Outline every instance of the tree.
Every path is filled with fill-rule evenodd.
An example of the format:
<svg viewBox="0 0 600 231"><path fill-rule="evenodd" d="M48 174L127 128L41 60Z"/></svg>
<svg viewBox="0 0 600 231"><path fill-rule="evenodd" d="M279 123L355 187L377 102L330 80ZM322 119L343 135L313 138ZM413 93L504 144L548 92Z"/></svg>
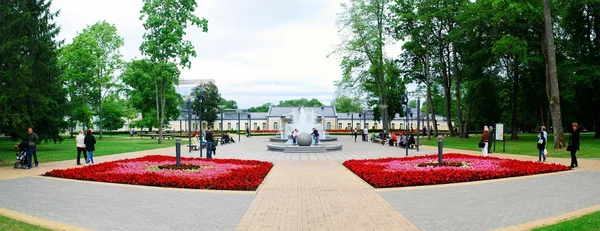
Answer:
<svg viewBox="0 0 600 231"><path fill-rule="evenodd" d="M314 98L310 100L309 100L305 98L300 98L302 99L286 100L279 101L279 104L276 106L283 107L302 107L300 106L309 107L317 107L324 106L320 101Z"/></svg>
<svg viewBox="0 0 600 231"><path fill-rule="evenodd" d="M225 105L225 108L230 109L238 109L237 102L233 100L227 100L223 98L222 97L219 103L219 105Z"/></svg>
<svg viewBox="0 0 600 231"><path fill-rule="evenodd" d="M113 131L117 130L123 127L125 123L123 117L127 116L125 109L125 101L118 98L118 96L113 94L106 97L103 104L102 104L104 116L101 121L96 121L97 124L104 124L106 130Z"/></svg>
<svg viewBox="0 0 600 231"><path fill-rule="evenodd" d="M65 73L66 80L74 100L78 91L83 103L81 107L85 108L88 107L88 102L94 105L99 119L96 123L99 128L99 139L102 139L103 123L103 109L102 104L105 98L113 92L120 82L116 73L121 70L122 56L119 50L124 43L123 38L118 35L116 27L105 21L102 21L86 28L74 38L72 43L65 46L61 51L61 65ZM84 124L86 119L91 117L83 116Z"/></svg>
<svg viewBox="0 0 600 231"><path fill-rule="evenodd" d="M0 131L10 134L14 138L25 136L27 128L31 127L44 140L51 139L56 142L62 140L60 133L64 132L68 125L66 120L68 105L66 99L66 93L57 63L57 47L63 42L54 40L60 31L54 20L59 12L50 12L51 1L40 0L36 1L29 1L7 0L0 4L0 52Z"/></svg>
<svg viewBox="0 0 600 231"><path fill-rule="evenodd" d="M197 6L196 0L143 0L144 5L141 11L141 20L145 19L144 28L148 31L143 35L144 40L140 47L142 54L149 56L154 68L153 77L155 92L156 112L157 122L159 129L159 137L158 142L162 144L162 134L164 125L166 108L167 88L178 82L178 76L167 70L160 68L169 66L169 64L174 63L184 68L190 68L191 64L189 57L196 57L196 52L190 41L182 39L186 30L190 25L200 27L204 33L208 31L208 22L205 18L201 19L193 14Z"/></svg>
<svg viewBox="0 0 600 231"><path fill-rule="evenodd" d="M131 110L139 111L142 115L142 119L133 123L133 127L142 128L147 128L150 130L158 124L154 105L147 103L155 100L155 92L153 88L153 81L154 71L157 70L150 60L134 60L126 64L121 80L128 86L125 90ZM166 104L165 111L165 119L170 121L179 117L180 111L176 106L183 104L183 98L175 90L174 85L167 85L165 91L165 100ZM171 75L179 75L179 71L175 64L166 64L166 66L160 68L165 73L171 73ZM165 64L156 64L160 66Z"/></svg>
<svg viewBox="0 0 600 231"><path fill-rule="evenodd" d="M552 114L554 131L554 140L555 144L554 149L562 149L565 145L563 134L562 119L560 101L560 97L556 61L556 56L552 23L551 13L549 0L543 0L544 14L544 32L543 36L544 40L544 53L546 60L546 87L548 99L550 103L550 109Z"/></svg>
<svg viewBox="0 0 600 231"><path fill-rule="evenodd" d="M413 108L417 108L417 101L415 100L410 100L408 103L408 107Z"/></svg>
<svg viewBox="0 0 600 231"><path fill-rule="evenodd" d="M270 107L275 106L271 103L266 103L262 105L257 107L252 107L247 110L250 112L268 112L270 108Z"/></svg>
<svg viewBox="0 0 600 231"><path fill-rule="evenodd" d="M359 98L357 97L338 96L332 101L331 105L335 107L337 113L338 112L361 112L361 106Z"/></svg>
<svg viewBox="0 0 600 231"><path fill-rule="evenodd" d="M218 108L219 103L222 99L217 86L211 82L201 84L192 89L191 95L193 96L192 110L196 112L200 110L200 105L198 101L198 96L202 96L204 101L202 107L202 120L206 121L210 125L214 123L217 118Z"/></svg>

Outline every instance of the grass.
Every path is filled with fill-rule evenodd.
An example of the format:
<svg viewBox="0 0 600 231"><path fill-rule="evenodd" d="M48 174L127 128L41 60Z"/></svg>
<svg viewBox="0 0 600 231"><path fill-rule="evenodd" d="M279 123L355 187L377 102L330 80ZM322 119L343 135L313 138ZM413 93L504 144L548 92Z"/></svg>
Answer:
<svg viewBox="0 0 600 231"><path fill-rule="evenodd" d="M126 135L122 135L104 136L102 140L98 139L98 135L95 135L97 140L96 147L94 154L95 157L100 156L153 149L169 147L175 146L175 140L163 140L163 144L158 144L156 139L145 138L141 139L138 137L130 138ZM65 160L76 159L77 155L76 144L75 139L67 136L61 143L45 142L40 143L37 147L37 151L38 159L40 163ZM13 148L16 143L8 138L0 138L0 167L7 166L11 166L14 164L16 151Z"/></svg>
<svg viewBox="0 0 600 231"><path fill-rule="evenodd" d="M519 140L510 140L509 135L507 136L505 153L501 151L503 150L503 145L502 141L496 141L495 146L495 152L494 151L494 146L492 146L492 152L498 153L517 154L522 155L537 156L538 153L536 145L537 139L537 134L519 134ZM594 138L592 133L581 133L580 143L580 151L576 152L579 158L600 158L600 138ZM459 137L445 137L443 143L444 147L449 148L461 149L465 150L482 151L478 146L482 134L476 135L471 134L470 138L466 138L461 141ZM548 144L547 149L549 157L570 158L570 152L567 152L565 148L558 150L553 149L554 145L553 136L548 133ZM437 139L432 137L431 141L421 137L421 145L437 146ZM568 134L565 134L565 142L568 142Z"/></svg>
<svg viewBox="0 0 600 231"><path fill-rule="evenodd" d="M570 231L574 230L581 231L595 231L600 230L600 211L580 217L575 219L569 220L564 221L556 224L544 227L534 229L531 231Z"/></svg>
<svg viewBox="0 0 600 231"><path fill-rule="evenodd" d="M0 230L22 231L48 231L51 229L48 229L33 225L20 221L5 217L0 215Z"/></svg>

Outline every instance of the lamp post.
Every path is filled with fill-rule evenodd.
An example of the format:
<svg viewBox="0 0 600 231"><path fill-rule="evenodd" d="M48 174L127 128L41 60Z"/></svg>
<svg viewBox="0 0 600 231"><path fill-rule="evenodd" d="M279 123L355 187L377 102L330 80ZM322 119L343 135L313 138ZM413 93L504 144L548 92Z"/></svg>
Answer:
<svg viewBox="0 0 600 231"><path fill-rule="evenodd" d="M199 103L199 113L198 111L199 119L200 137L199 136L200 149L199 147L200 158L202 158L202 147L201 143L203 138L202 131L202 107L204 98L202 94L202 92L201 91L197 97L197 99Z"/></svg>
<svg viewBox="0 0 600 231"><path fill-rule="evenodd" d="M223 132L224 128L223 119L223 109L227 106L225 105L219 105L217 106L220 110L221 117L220 130L221 130L220 133L222 137L224 133Z"/></svg>
<svg viewBox="0 0 600 231"><path fill-rule="evenodd" d="M417 152L419 151L419 147L420 143L419 139L420 135L420 126L421 122L420 113L420 99L425 97L424 96L421 92L416 92L418 93L413 96L417 98L417 141L416 148Z"/></svg>
<svg viewBox="0 0 600 231"><path fill-rule="evenodd" d="M240 121L240 116L241 112L244 112L240 109L237 110L238 116L238 122L237 126L238 130L238 142L240 142L240 130L241 126Z"/></svg>
<svg viewBox="0 0 600 231"><path fill-rule="evenodd" d="M386 109L388 106L389 105L381 104L383 105L380 105L381 110L382 108L382 128L384 131L384 137L386 133L385 129L386 131Z"/></svg>
<svg viewBox="0 0 600 231"><path fill-rule="evenodd" d="M189 153L193 152L192 151L191 134L191 100L192 96L188 95L186 97L185 95L187 110L187 114L188 132L188 136L189 144L188 142L189 149Z"/></svg>
<svg viewBox="0 0 600 231"><path fill-rule="evenodd" d="M405 118L406 124L406 156L408 156L408 146L409 148L408 141L408 96L405 94L401 96L401 104L405 106L406 108Z"/></svg>
<svg viewBox="0 0 600 231"><path fill-rule="evenodd" d="M247 116L249 120L248 129L249 133L248 131L248 137L251 138L252 123L251 116L250 112L249 111Z"/></svg>

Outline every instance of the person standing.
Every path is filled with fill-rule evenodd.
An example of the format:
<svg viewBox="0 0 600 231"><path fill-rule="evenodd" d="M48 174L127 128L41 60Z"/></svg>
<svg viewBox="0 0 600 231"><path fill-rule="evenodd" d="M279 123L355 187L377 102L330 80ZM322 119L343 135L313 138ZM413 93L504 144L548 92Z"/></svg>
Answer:
<svg viewBox="0 0 600 231"><path fill-rule="evenodd" d="M547 135L546 126L542 126L541 129L543 133L544 138L546 141L546 145L544 150L544 154L546 157L548 153L547 150L547 140L548 142Z"/></svg>
<svg viewBox="0 0 600 231"><path fill-rule="evenodd" d="M544 136L543 131L540 131L538 135L538 139L537 144L538 153L539 159L538 157L538 162L542 162L542 158L544 163L546 161L546 157L544 151L546 147L546 139Z"/></svg>
<svg viewBox="0 0 600 231"><path fill-rule="evenodd" d="M207 158L210 157L212 158L212 151L214 139L213 135L212 128L213 127L209 126L208 125L207 130L205 133L206 143L207 154Z"/></svg>
<svg viewBox="0 0 600 231"><path fill-rule="evenodd" d="M37 157L36 145L39 143L39 136L35 133L34 133L32 128L28 128L28 134L27 139L28 143L27 158L27 168L25 169L31 169L32 165L32 157L33 155L35 166L36 167L37 167L39 163Z"/></svg>
<svg viewBox="0 0 600 231"><path fill-rule="evenodd" d="M368 136L369 134L368 129L365 125L365 127L363 131L363 136L364 134L363 140L364 142L368 142Z"/></svg>
<svg viewBox="0 0 600 231"><path fill-rule="evenodd" d="M488 153L492 153L491 149L492 147L492 145L495 141L494 127L493 126L489 126L489 133L490 137L488 145Z"/></svg>
<svg viewBox="0 0 600 231"><path fill-rule="evenodd" d="M294 129L294 131L292 133L292 137L293 145L295 146L297 144L296 137L297 139L298 129Z"/></svg>
<svg viewBox="0 0 600 231"><path fill-rule="evenodd" d="M311 129L314 131L310 134L314 136L314 143L316 146L319 142L319 133L317 129L313 128Z"/></svg>
<svg viewBox="0 0 600 231"><path fill-rule="evenodd" d="M580 133L578 129L578 124L573 122L572 126L572 130L569 136L569 142L567 147L567 151L570 151L571 155L571 163L570 167L573 168L578 167L578 164L576 154L580 147Z"/></svg>
<svg viewBox="0 0 600 231"><path fill-rule="evenodd" d="M355 141L356 142L357 142L357 138L358 132L356 128L354 128L353 133Z"/></svg>
<svg viewBox="0 0 600 231"><path fill-rule="evenodd" d="M83 153L84 159L85 162L87 159L87 153L86 146L84 142L85 137L82 130L80 130L79 133L76 138L77 156L77 165L81 165L80 161L81 153Z"/></svg>
<svg viewBox="0 0 600 231"><path fill-rule="evenodd" d="M91 161L91 164L94 164L93 155L93 153L95 150L96 139L95 138L92 134L92 130L90 129L88 130L87 131L87 135L85 136L84 141L85 147L88 153L87 159L86 160L86 164L90 163Z"/></svg>
<svg viewBox="0 0 600 231"><path fill-rule="evenodd" d="M484 131L481 138L481 142L485 143L484 144L484 147L482 147L482 152L484 157L487 157L488 155L488 148L490 136L489 134L488 127L486 126L484 126Z"/></svg>

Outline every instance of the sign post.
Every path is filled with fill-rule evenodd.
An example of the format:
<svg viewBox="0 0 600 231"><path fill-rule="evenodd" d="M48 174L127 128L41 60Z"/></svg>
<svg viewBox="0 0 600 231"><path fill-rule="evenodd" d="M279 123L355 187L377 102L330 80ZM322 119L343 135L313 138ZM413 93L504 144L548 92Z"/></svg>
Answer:
<svg viewBox="0 0 600 231"><path fill-rule="evenodd" d="M496 140L499 140L503 142L503 152L505 152L505 144L504 133L504 129L503 124L499 123L496 124L496 125L494 145L494 152L496 152L495 146L496 142Z"/></svg>

